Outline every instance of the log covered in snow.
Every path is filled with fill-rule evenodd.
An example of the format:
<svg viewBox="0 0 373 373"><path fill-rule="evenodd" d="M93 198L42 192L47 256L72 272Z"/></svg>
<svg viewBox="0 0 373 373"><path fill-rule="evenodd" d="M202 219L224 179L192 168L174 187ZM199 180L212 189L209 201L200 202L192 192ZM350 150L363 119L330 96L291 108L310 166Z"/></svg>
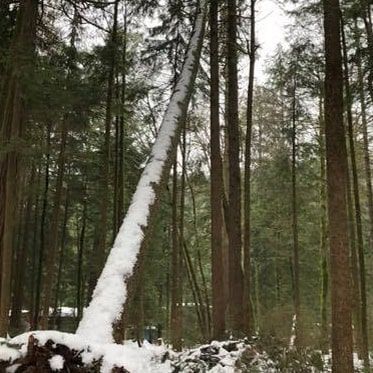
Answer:
<svg viewBox="0 0 373 373"><path fill-rule="evenodd" d="M172 95L149 159L141 176L129 208L96 286L89 306L84 311L83 316L76 333L92 341L109 342L113 341L113 324L118 320L127 297L127 280L132 276L141 248L155 212L155 205L161 191L161 185L168 177L171 165L175 155L182 126L185 119L199 64L205 26L205 1L201 0L198 10L193 31L190 41L181 73Z"/></svg>

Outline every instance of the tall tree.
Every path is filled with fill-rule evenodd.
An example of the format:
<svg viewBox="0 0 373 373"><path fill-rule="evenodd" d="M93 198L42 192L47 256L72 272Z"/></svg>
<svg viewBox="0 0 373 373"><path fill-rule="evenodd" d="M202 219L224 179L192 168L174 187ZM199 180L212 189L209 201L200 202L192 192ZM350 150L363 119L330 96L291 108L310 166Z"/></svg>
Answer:
<svg viewBox="0 0 373 373"><path fill-rule="evenodd" d="M227 112L229 172L228 232L229 246L229 299L230 327L234 335L238 335L244 332L245 318L249 316L244 313L244 283L243 272L241 262L242 256L241 252L242 248L241 227L241 190L240 159L239 155L240 149L238 108L238 86L237 65L238 61L237 44L237 5L235 0L227 0L227 34L226 38L227 42Z"/></svg>
<svg viewBox="0 0 373 373"><path fill-rule="evenodd" d="M357 249L359 266L359 274L361 318L362 344L362 351L365 367L369 369L368 337L367 312L366 281L365 259L361 208L359 183L356 157L355 150L355 141L353 124L352 105L352 96L350 86L349 68L348 63L347 48L343 18L341 16L341 26L342 46L343 56L344 80L346 99L347 127L349 150L349 154L352 178L352 187L354 199L354 206L356 227Z"/></svg>
<svg viewBox="0 0 373 373"><path fill-rule="evenodd" d="M0 241L1 265L0 320L0 336L6 335L8 325L11 291L11 273L15 227L17 205L20 181L22 176L21 158L22 154L20 143L25 137L25 125L27 118L27 112L24 99L27 88L27 84L30 80L29 76L32 71L32 60L34 49L38 11L38 0L24 0L20 4L17 16L16 28L10 48L7 65L5 69L0 106L1 110L0 125L0 142L2 150L0 157Z"/></svg>
<svg viewBox="0 0 373 373"><path fill-rule="evenodd" d="M338 0L323 0L326 72L325 79L325 124L328 192L328 208L330 243L331 289L332 311L332 368L334 372L343 373L353 373L351 310L351 289L347 218L346 197L347 156L343 123L343 83L342 60L340 40L340 8Z"/></svg>
<svg viewBox="0 0 373 373"><path fill-rule="evenodd" d="M225 328L225 307L224 284L223 249L222 245L223 235L223 217L222 213L223 187L222 163L220 145L220 127L219 112L220 108L219 99L219 56L218 21L218 0L211 0L210 5L210 114L211 178L211 243L212 269L212 311L213 333L214 338L218 340L224 338Z"/></svg>
<svg viewBox="0 0 373 373"><path fill-rule="evenodd" d="M109 57L107 81L105 119L104 143L102 149L102 154L100 178L100 198L99 203L100 217L97 222L96 235L96 239L94 255L94 261L90 280L89 289L90 294L92 294L99 272L105 262L105 258L107 239L109 206L110 176L110 148L113 113L113 103L115 83L115 75L117 59L117 45L118 23L118 14L119 0L114 1L113 25L110 34L109 45Z"/></svg>
<svg viewBox="0 0 373 373"><path fill-rule="evenodd" d="M256 45L256 21L255 10L256 0L250 0L250 30L249 55L250 62L249 71L247 101L246 122L245 156L244 185L244 258L245 300L244 309L247 316L245 319L246 324L244 325L246 334L250 335L252 327L251 302L251 246L250 242L251 234L251 157L252 138L253 118L254 75L255 73Z"/></svg>
<svg viewBox="0 0 373 373"><path fill-rule="evenodd" d="M204 32L205 22L206 3L201 2L198 6L195 20L195 24L181 73L170 100L148 162L144 169L136 188L132 201L101 275L98 280L90 305L85 310L78 328L77 333L93 340L106 341L112 341L113 324L120 315L121 309L126 299L127 281L131 277L138 258L143 256L145 242L144 237L151 232L151 228L160 194L163 184L167 178L174 159L181 130L186 118L187 110L192 92L199 64L199 60ZM97 328L91 328L97 314L100 314L103 321ZM110 295L106 290L112 288ZM117 266L117 263L125 264ZM108 303L112 307L106 307Z"/></svg>

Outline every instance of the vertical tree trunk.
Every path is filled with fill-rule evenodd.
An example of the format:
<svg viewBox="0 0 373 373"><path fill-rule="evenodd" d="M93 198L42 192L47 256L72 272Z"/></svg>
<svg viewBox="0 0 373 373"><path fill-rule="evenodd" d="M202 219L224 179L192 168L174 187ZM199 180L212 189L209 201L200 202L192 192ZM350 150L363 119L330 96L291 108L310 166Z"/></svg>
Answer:
<svg viewBox="0 0 373 373"><path fill-rule="evenodd" d="M241 335L245 330L244 326L248 324L244 321L248 316L244 311L244 281L241 263L242 256L241 253L242 248L241 229L241 182L239 156L239 146L240 142L239 138L238 107L238 88L237 65L238 60L236 40L237 36L237 9L236 0L228 0L227 31L227 86L228 90L227 95L227 113L228 135L229 148L228 152L229 160L229 215L228 228L229 250L229 297L230 325L233 335Z"/></svg>
<svg viewBox="0 0 373 373"><path fill-rule="evenodd" d="M124 114L125 110L126 90L126 78L127 70L126 72L127 56L127 5L125 1L123 34L122 49L122 67L121 78L120 103L121 105L119 121L119 150L118 154L119 158L118 171L118 225L119 228L121 224L124 216L124 194L125 190L124 181L124 156L125 148L124 150L125 127L125 120Z"/></svg>
<svg viewBox="0 0 373 373"><path fill-rule="evenodd" d="M298 212L297 189L297 133L296 129L297 119L297 106L296 101L297 83L295 74L293 79L292 116L292 121L291 144L292 153L291 158L291 181L292 197L291 201L292 207L292 228L293 250L293 262L292 266L293 270L293 293L294 315L294 333L295 339L294 343L296 347L300 346L301 340L301 332L300 287L300 276L299 253L298 224Z"/></svg>
<svg viewBox="0 0 373 373"><path fill-rule="evenodd" d="M171 323L170 327L171 331L171 342L172 346L175 351L181 351L182 347L182 305L181 282L181 271L180 248L178 230L178 219L177 215L178 195L177 168L177 158L176 158L173 166L172 209L172 267L171 300Z"/></svg>
<svg viewBox="0 0 373 373"><path fill-rule="evenodd" d="M38 0L25 0L20 5L17 17L16 28L10 51L9 61L6 68L1 99L2 116L0 118L0 144L3 149L7 149L0 157L0 241L1 267L0 308L0 336L5 336L8 328L11 291L11 266L13 254L13 244L15 223L20 180L22 172L21 165L21 149L16 144L24 138L26 115L26 109L24 103L25 77L29 75L32 69L32 58L34 51L34 41L36 34L36 25L38 10Z"/></svg>
<svg viewBox="0 0 373 373"><path fill-rule="evenodd" d="M325 122L326 144L328 196L328 208L330 243L331 286L332 310L332 366L333 372L344 373L353 373L351 311L351 288L348 240L348 232L346 198L347 156L343 120L343 82L342 61L340 41L340 9L338 0L323 0L324 14L325 53L326 65L325 88Z"/></svg>
<svg viewBox="0 0 373 373"><path fill-rule="evenodd" d="M22 309L24 302L24 285L25 271L27 259L27 251L30 240L31 222L32 205L34 194L29 192L28 195L26 204L22 238L19 252L17 253L15 273L14 276L14 291L12 301L12 310L10 320L10 328L19 333L24 331L22 327ZM33 186L35 181L35 167L32 165L31 174L29 180L29 185Z"/></svg>
<svg viewBox="0 0 373 373"><path fill-rule="evenodd" d="M45 274L42 281L42 313L40 323L40 327L43 329L48 329L49 310L52 305L52 294L55 280L56 268L57 247L59 234L59 225L63 192L63 182L65 171L65 158L67 138L68 133L65 119L62 124L60 143L60 147L57 164L58 171L57 172L56 189L53 201L53 206L48 237L48 250L45 254Z"/></svg>
<svg viewBox="0 0 373 373"><path fill-rule="evenodd" d="M106 101L105 124L104 144L102 151L102 160L100 174L101 177L99 191L100 198L99 205L100 217L98 220L96 230L96 242L94 254L93 273L91 273L90 286L89 292L92 294L98 275L105 261L106 246L107 242L108 219L108 215L110 175L110 142L112 122L112 112L115 74L116 61L117 35L118 11L119 0L116 0L114 4L113 25L111 33L111 37L109 46L110 60L107 84Z"/></svg>
<svg viewBox="0 0 373 373"><path fill-rule="evenodd" d="M225 300L223 288L224 288L223 242L223 219L222 212L223 186L222 163L220 146L219 93L219 62L218 58L219 54L218 25L218 0L211 0L210 7L210 129L211 179L210 188L211 204L211 249L212 265L211 269L212 273L212 309L213 339L220 340L224 338L225 328Z"/></svg>
<svg viewBox="0 0 373 373"><path fill-rule="evenodd" d="M43 268L43 259L45 248L45 229L47 214L48 199L49 185L50 160L51 144L51 125L49 122L47 125L47 136L45 168L44 181L43 199L42 204L42 209L40 221L40 232L38 260L35 293L35 299L33 316L32 325L31 329L37 329L39 322L40 303L41 293L42 278Z"/></svg>
<svg viewBox="0 0 373 373"><path fill-rule="evenodd" d="M356 43L357 47L356 55L357 59L358 81L359 98L360 102L363 139L364 161L365 173L367 196L368 209L369 217L369 247L371 252L373 245L373 197L372 178L370 162L369 146L368 129L367 115L366 108L366 101L364 91L363 76L361 62L361 58L360 41L358 35L356 31L357 37ZM355 30L357 27L355 24Z"/></svg>
<svg viewBox="0 0 373 373"><path fill-rule="evenodd" d="M86 229L87 211L87 200L86 191L87 187L85 186L84 194L83 199L83 208L81 220L81 227L79 239L78 261L77 282L77 320L81 321L80 320L82 316L83 306L84 303L82 298L83 298L82 286L83 282L83 259L85 244L85 233Z"/></svg>
<svg viewBox="0 0 373 373"><path fill-rule="evenodd" d="M327 253L328 255L327 244L327 211L326 200L327 196L326 173L325 144L325 129L323 107L323 93L321 89L319 101L319 118L320 132L319 136L320 156L320 261L321 283L320 309L321 325L321 348L323 352L329 351L328 324L327 305L328 287L329 283L328 266Z"/></svg>
<svg viewBox="0 0 373 373"><path fill-rule="evenodd" d="M369 369L368 335L367 303L366 286L365 262L364 251L363 232L361 212L360 194L356 160L354 139L354 135L352 111L352 98L350 88L347 49L343 20L341 17L341 30L343 53L344 76L346 99L346 107L347 117L349 150L350 156L352 176L352 181L355 209L356 231L357 239L359 271L359 275L361 310L362 351L365 369Z"/></svg>
<svg viewBox="0 0 373 373"><path fill-rule="evenodd" d="M253 116L253 103L254 83L255 61L256 56L255 33L256 20L255 15L255 8L256 0L251 0L250 3L251 14L250 19L251 24L249 52L250 61L249 76L247 99L247 110L246 114L247 118L245 148L244 199L244 277L245 281L244 288L245 292L244 307L244 311L247 315L244 320L245 322L244 329L246 334L250 335L252 330L251 283L251 257L250 250L251 246L250 242L251 236L251 148L252 138Z"/></svg>
<svg viewBox="0 0 373 373"><path fill-rule="evenodd" d="M60 305L61 301L60 292L62 280L62 271L64 263L65 255L66 238L68 218L69 206L69 196L68 191L66 191L64 209L64 216L62 226L59 257L56 286L55 294L54 309L54 325L58 330L61 317L60 312L57 318L58 309Z"/></svg>

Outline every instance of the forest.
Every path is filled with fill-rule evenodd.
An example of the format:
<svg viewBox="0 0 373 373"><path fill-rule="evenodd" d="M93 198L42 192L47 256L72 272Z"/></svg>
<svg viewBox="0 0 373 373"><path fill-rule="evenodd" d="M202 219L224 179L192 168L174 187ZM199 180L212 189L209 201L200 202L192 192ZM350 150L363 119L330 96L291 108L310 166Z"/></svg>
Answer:
<svg viewBox="0 0 373 373"><path fill-rule="evenodd" d="M373 140L373 2L369 0L0 0L0 372L11 372L224 373L247 372L373 372L373 195L371 163ZM265 2L279 8L286 19L282 42L264 59L263 38L276 32L259 26L267 16L260 6Z"/></svg>

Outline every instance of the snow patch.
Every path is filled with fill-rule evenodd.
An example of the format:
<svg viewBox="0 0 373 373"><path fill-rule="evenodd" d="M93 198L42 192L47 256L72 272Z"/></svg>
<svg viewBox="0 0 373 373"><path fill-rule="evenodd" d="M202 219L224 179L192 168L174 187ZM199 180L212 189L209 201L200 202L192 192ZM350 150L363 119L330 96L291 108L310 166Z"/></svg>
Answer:
<svg viewBox="0 0 373 373"><path fill-rule="evenodd" d="M63 369L64 365L64 358L60 355L56 355L49 359L49 364L52 371L58 371Z"/></svg>

